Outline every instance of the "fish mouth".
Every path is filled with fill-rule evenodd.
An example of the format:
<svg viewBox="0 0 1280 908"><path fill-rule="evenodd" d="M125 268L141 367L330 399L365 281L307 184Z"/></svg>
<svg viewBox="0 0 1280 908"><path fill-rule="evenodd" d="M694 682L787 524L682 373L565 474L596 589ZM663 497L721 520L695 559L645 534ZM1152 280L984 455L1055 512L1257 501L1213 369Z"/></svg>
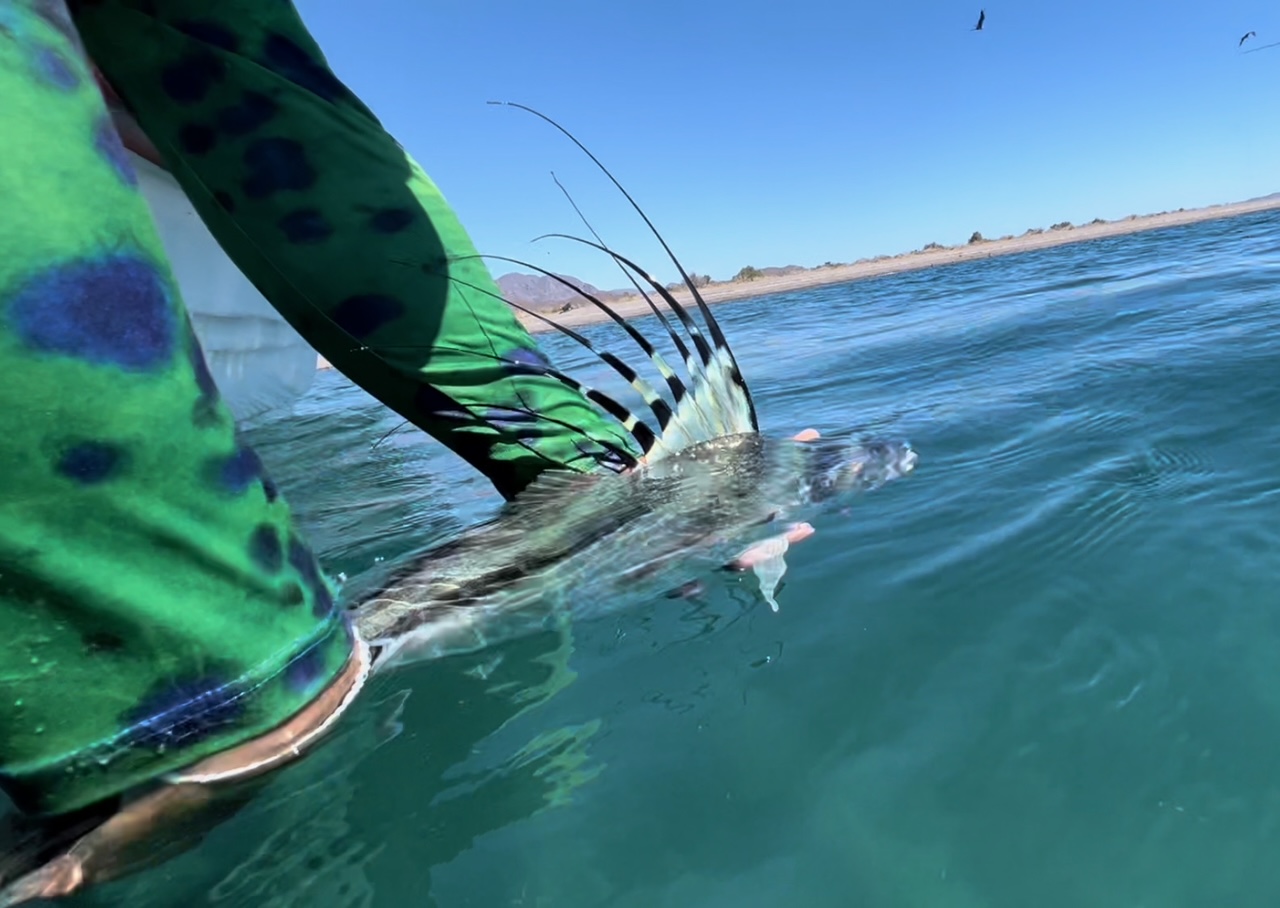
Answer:
<svg viewBox="0 0 1280 908"><path fill-rule="evenodd" d="M854 464L853 474L865 488L878 488L896 479L904 477L912 473L916 467L919 459L918 454L907 441L894 441L890 442L872 442L865 447L865 458Z"/></svg>
<svg viewBox="0 0 1280 908"><path fill-rule="evenodd" d="M839 444L817 451L817 456L805 481L803 494L810 500L815 502L856 490L874 490L909 474L916 468L919 457L908 442L900 440L871 440L849 447Z"/></svg>

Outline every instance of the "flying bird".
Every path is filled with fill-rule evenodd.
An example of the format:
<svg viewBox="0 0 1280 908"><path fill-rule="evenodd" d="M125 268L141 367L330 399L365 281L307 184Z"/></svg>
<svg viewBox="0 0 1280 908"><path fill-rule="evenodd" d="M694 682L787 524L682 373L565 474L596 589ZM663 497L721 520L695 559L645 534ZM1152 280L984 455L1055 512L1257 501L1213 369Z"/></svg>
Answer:
<svg viewBox="0 0 1280 908"><path fill-rule="evenodd" d="M985 17L985 10L981 10L976 26L973 30L982 30L984 25Z"/></svg>
<svg viewBox="0 0 1280 908"><path fill-rule="evenodd" d="M1238 43L1238 47L1243 45L1244 42L1251 37L1256 37L1256 32L1251 30L1242 37L1240 39Z"/></svg>

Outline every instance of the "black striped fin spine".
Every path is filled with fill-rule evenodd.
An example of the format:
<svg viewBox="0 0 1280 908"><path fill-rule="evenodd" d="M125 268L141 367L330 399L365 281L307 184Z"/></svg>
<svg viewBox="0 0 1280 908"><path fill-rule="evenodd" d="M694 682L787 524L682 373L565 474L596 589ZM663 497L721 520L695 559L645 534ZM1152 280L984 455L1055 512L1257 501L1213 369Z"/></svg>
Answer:
<svg viewBox="0 0 1280 908"><path fill-rule="evenodd" d="M552 367L544 365L533 366L495 355L494 358L516 369L553 378L571 388L598 405L617 420L637 442L646 458L665 445L663 438L624 405L612 397ZM660 422L671 420L672 412L669 406L644 379L635 374L633 370L615 356L595 350L584 337L574 337L587 345L596 355L626 378L628 374L634 377L633 387L644 395ZM509 304L573 336L577 333L516 303ZM545 418L529 411L532 416L540 419ZM648 388L647 394L640 388Z"/></svg>
<svg viewBox="0 0 1280 908"><path fill-rule="evenodd" d="M735 368L731 371L747 400L748 419L744 421L723 416L736 410L739 394L697 393L699 387L715 388L724 385L713 378L713 362L721 359L704 338L688 311L660 284L641 267L602 244L565 234L549 234L536 239L560 238L582 243L610 255L630 277L632 270L653 287L671 308L692 339L701 359L695 359L664 317L663 323L682 356L695 392L691 396L677 400L677 421L668 427L667 446L673 450L678 450L687 444L754 429L754 408L745 382ZM626 322L600 300L592 300L621 324ZM661 315L654 302L642 291L644 298L654 312ZM567 286L585 296L585 292L562 280Z"/></svg>
<svg viewBox="0 0 1280 908"><path fill-rule="evenodd" d="M686 283L707 323L712 339L712 346L708 344L686 309L660 284L642 268L629 259L602 244L570 235L554 233L537 238L559 238L581 243L603 252L636 271L662 296L691 335L702 358L703 365L709 367L715 351L724 351L733 366L734 378L749 399L749 391L734 358L729 344L711 310L691 282L686 279ZM753 425L755 420L753 406L752 411Z"/></svg>
<svg viewBox="0 0 1280 908"><path fill-rule="evenodd" d="M618 262L632 269L654 288L673 311L692 339L704 365L710 365L712 349L687 311L669 292L641 267L615 251L600 243L567 234L553 233L537 237L534 241L551 238L565 239L589 246L610 255Z"/></svg>
<svg viewBox="0 0 1280 908"><path fill-rule="evenodd" d="M666 430L673 420L673 412L670 406L653 387L628 364L612 353L598 350L586 337L520 304L504 299L507 304L547 324L578 342L621 375L642 397L657 419L661 434L657 433L617 400L549 366L532 367L500 357L495 357L512 366L552 377L573 388L601 406L621 424L641 445L645 457L655 454L655 448L666 446L668 436ZM495 259L530 268L545 274L594 302L623 325L624 329L643 347L651 351L655 364L666 376L677 400L692 400L684 385L649 342L634 327L626 323L602 302L551 272L529 263L501 256L476 256ZM482 288L474 288L493 296L498 296ZM463 286L474 287L469 282L458 281Z"/></svg>
<svg viewBox="0 0 1280 908"><path fill-rule="evenodd" d="M695 378L691 401L678 404L671 437L667 438L667 447L678 450L681 446L677 435L685 435L696 441L705 441L719 436L759 431L755 410L748 387L738 368L722 332L717 330L713 335L715 350L710 349L687 310L660 284L633 261L606 247L583 238L557 234L552 236L579 242L604 252L642 276L673 310L694 339L702 355L703 367ZM710 415L710 433L691 432L691 422L701 422L701 414ZM696 368L691 360L688 365L692 373Z"/></svg>
<svg viewBox="0 0 1280 908"><path fill-rule="evenodd" d="M532 108L516 102L490 101L492 105L509 106L529 113L543 120L569 138L610 180L619 190L641 217L675 264L686 284L692 288L692 283L665 241L647 216L629 193L597 157L579 140L569 131L551 118ZM673 304L673 310L691 333L706 363L709 354L695 327L681 313L681 308ZM670 305L674 302L660 285L656 284L642 268L632 265L635 271L645 277L664 297ZM596 244L574 237L566 237L591 245L609 254L615 254L601 244ZM564 236L557 233L549 236Z"/></svg>
<svg viewBox="0 0 1280 908"><path fill-rule="evenodd" d="M674 330L666 315L653 301L648 292L644 290L631 271L615 259L615 263L637 292L645 301L652 313L659 321L676 347L678 353L688 366L690 353L682 338ZM594 229L568 191L552 171L552 179L578 215L580 219L600 244L605 244L598 232ZM626 323L615 314L606 308L613 319L621 324ZM695 373L691 371L691 376Z"/></svg>
<svg viewBox="0 0 1280 908"><path fill-rule="evenodd" d="M486 356L509 366L514 370L551 377L577 391L598 405L621 423L624 429L631 434L646 455L662 444L658 434L623 404L607 394L583 383L551 366L541 365L534 366L494 354L486 354L479 351L444 346L436 348L442 350L456 350L472 356ZM526 408L504 405L502 409L524 413L536 420L552 422L581 432L581 428L558 420L553 420L542 414ZM628 460L630 465L635 465L635 456L601 439L583 434L593 441L609 448ZM542 318L539 314L526 309L518 304L510 304L535 317ZM670 409L666 402L658 398L660 404L670 416ZM545 320L554 327L563 328L549 320Z"/></svg>
<svg viewBox="0 0 1280 908"><path fill-rule="evenodd" d="M602 392L590 388L550 367L529 365L518 361L468 348L460 348L444 345L435 347L436 350L457 352L470 356L486 356L514 368L547 375L568 384L591 399L620 421L633 438L646 450L646 438L653 439L654 435L652 428L641 422L623 405ZM614 454L627 467L637 466L639 462L633 453L608 439L585 435L579 426L525 407L508 404L499 409L526 415L535 422L548 423L575 431ZM432 411L433 416L480 425L497 430L493 423L466 410L452 411ZM628 417L639 425L634 432L627 424Z"/></svg>
<svg viewBox="0 0 1280 908"><path fill-rule="evenodd" d="M660 438L649 425L640 420L634 413L615 399L603 392L591 387L568 375L553 368L544 366L536 367L523 366L537 374L552 377L580 393L585 397L598 405L617 420L634 437L646 457L650 455L662 442ZM523 365L513 360L506 361L517 368Z"/></svg>
<svg viewBox="0 0 1280 908"><path fill-rule="evenodd" d="M509 106L522 110L541 119L563 134L583 152L618 189L649 228L679 272L705 318L713 340L725 353L732 371L731 378L741 388L744 395L752 431L758 431L758 422L754 402L747 388L736 359L712 313L685 270L656 227L635 200L603 163L579 140L571 132L551 118L532 108L516 102L506 102L490 101L489 104ZM675 302L641 269L634 269L646 277L671 305ZM612 251L599 247L613 256Z"/></svg>
<svg viewBox="0 0 1280 908"><path fill-rule="evenodd" d="M724 379L725 370L710 367L724 358L708 349L703 367L691 356L685 361L694 382L691 392L682 385L674 415L667 404L633 369L615 356L597 350L589 340L571 328L485 288L451 276L456 283L497 298L574 339L619 373L644 398L659 420L661 436L640 421L617 400L587 386L550 367L530 367L496 356L510 365L550 376L579 391L605 409L641 444L644 457L651 462L696 442L753 430L749 423L751 412L742 405L742 393L731 388ZM591 302L611 317L644 349L653 351L656 366L679 384L679 379L643 335L602 301L552 272L531 263L505 256L476 254L454 257L457 261L469 258L494 259L529 268L551 278ZM635 264L605 248L618 262L626 262L658 291L679 314L680 303ZM696 333L696 325L685 311L682 320Z"/></svg>
<svg viewBox="0 0 1280 908"><path fill-rule="evenodd" d="M615 263L631 285L644 300L652 314L656 317L685 363L691 381L696 381L702 370L692 357L682 338L673 328L665 313L655 304L652 297L640 284L632 270L625 266L615 257ZM712 437L717 434L715 420L707 415L698 405L698 397L689 398L689 406L684 407L680 425L695 424L697 428L690 437ZM603 239L591 224L566 188L552 171L551 177L583 223L601 246L605 245ZM607 307L601 306L615 322L626 326L626 322ZM681 441L673 431L672 444L679 445ZM678 408L685 401L677 396L676 403Z"/></svg>
<svg viewBox="0 0 1280 908"><path fill-rule="evenodd" d="M705 403L706 394L699 394L697 389L707 384L706 371L689 355L685 361L695 386L691 394L648 339L604 302L556 274L531 263L504 256L486 255L478 257L504 261L542 273L594 304L618 324L643 350L666 379L676 401L675 414L656 391L630 366L612 354L599 351L587 338L550 318L509 300L507 304L547 324L570 337L591 351L615 370L637 390L658 419L662 452L647 447L644 454L652 459L664 453L671 453L691 443L725 434L722 419L718 418L716 408Z"/></svg>
<svg viewBox="0 0 1280 908"><path fill-rule="evenodd" d="M513 360L503 360L509 364L536 374L545 375L556 379L599 405L619 422L639 443L645 456L650 456L656 447L663 445L662 439L652 428L616 399L552 367L546 366L528 366ZM579 341L626 379L646 400L659 422L664 427L671 421L673 414L670 407L647 382L613 354L596 350L585 337L516 303L509 303L514 307L544 321Z"/></svg>
<svg viewBox="0 0 1280 908"><path fill-rule="evenodd" d="M593 304L623 329L649 358L665 381L678 405L688 392L684 383L646 337L604 302L556 274L536 265L508 257L494 255L483 257L504 261L534 270L556 281ZM655 408L655 415L664 430L671 410L654 389L629 366L610 353L600 351L584 336L542 315L510 301L505 302L535 317L568 335L614 367L645 399L652 408L655 400L661 403L665 416Z"/></svg>

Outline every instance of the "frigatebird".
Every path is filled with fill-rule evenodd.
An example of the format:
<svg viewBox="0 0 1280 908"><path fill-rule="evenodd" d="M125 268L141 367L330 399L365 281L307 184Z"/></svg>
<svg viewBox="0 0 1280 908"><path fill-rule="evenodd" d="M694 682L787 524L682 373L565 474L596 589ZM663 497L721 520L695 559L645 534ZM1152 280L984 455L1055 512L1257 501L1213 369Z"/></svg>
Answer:
<svg viewBox="0 0 1280 908"><path fill-rule="evenodd" d="M1256 32L1251 30L1242 37L1240 39L1238 43L1238 47L1243 45L1244 42L1251 37L1256 37Z"/></svg>
<svg viewBox="0 0 1280 908"><path fill-rule="evenodd" d="M973 30L982 30L984 25L985 17L985 10L981 10L979 18L975 27Z"/></svg>

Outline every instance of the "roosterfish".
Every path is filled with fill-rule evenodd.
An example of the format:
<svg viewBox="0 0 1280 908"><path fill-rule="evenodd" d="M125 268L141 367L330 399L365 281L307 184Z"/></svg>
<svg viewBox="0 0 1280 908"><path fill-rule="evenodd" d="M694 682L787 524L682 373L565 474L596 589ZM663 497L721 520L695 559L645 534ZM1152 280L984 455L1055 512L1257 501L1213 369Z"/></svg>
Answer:
<svg viewBox="0 0 1280 908"><path fill-rule="evenodd" d="M487 256L530 268L558 282L602 311L636 346L664 381L670 401L631 365L574 330L513 302L507 303L570 337L608 365L639 395L652 416L652 424L609 395L556 369L550 362L499 358L509 367L548 376L575 388L613 417L639 446L639 455L604 439L612 467L588 472L548 469L486 521L416 556L354 608L354 627L375 655L375 669L477 650L569 620L603 614L648 596L675 596L697 584L696 576L719 570L753 570L764 600L777 612L776 593L790 545L814 532L806 518L834 508L847 509L850 497L913 472L918 456L906 439L858 439L851 433L774 436L761 430L752 394L728 342L705 299L649 219L612 174L567 130L537 111L511 102L506 102L546 120L577 144L626 197L675 264L705 325L701 329L686 306L633 261L598 242L561 234L548 235L587 244L614 259L646 302L683 362L682 377L643 333L595 295L547 270L513 258ZM661 298L683 332L678 331L640 282Z"/></svg>

